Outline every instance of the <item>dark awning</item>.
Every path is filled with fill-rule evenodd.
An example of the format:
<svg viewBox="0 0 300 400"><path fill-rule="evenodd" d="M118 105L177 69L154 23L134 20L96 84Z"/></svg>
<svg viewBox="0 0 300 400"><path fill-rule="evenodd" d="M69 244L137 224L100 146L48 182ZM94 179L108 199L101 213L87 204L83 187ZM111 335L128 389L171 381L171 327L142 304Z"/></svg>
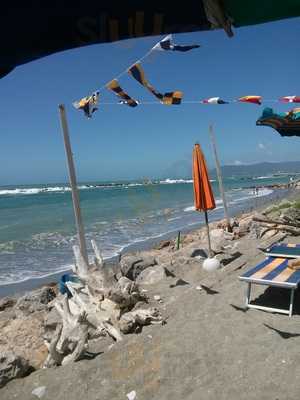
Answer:
<svg viewBox="0 0 300 400"><path fill-rule="evenodd" d="M16 0L11 2L6 1L1 4L0 23L1 46L0 55L0 77L11 71L14 67L56 52L97 43L111 42L129 38L171 33L176 33L207 30L218 27L224 29L231 36L231 24L237 27L300 15L300 0L288 0L282 1L260 0L243 1L239 0L187 0L180 2L159 0L143 1L139 0L115 1L91 0L87 1L53 0Z"/></svg>

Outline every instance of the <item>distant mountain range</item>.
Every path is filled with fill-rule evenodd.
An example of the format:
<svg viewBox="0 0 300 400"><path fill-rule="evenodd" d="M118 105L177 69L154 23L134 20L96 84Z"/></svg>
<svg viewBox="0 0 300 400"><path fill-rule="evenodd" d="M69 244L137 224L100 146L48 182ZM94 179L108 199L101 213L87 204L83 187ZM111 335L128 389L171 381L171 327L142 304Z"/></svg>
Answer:
<svg viewBox="0 0 300 400"><path fill-rule="evenodd" d="M221 167L223 176L225 177L236 176L262 176L271 174L286 173L300 173L300 161L291 161L287 162L264 162L255 164L243 165L225 165ZM216 177L216 172L214 168L210 173L212 177Z"/></svg>

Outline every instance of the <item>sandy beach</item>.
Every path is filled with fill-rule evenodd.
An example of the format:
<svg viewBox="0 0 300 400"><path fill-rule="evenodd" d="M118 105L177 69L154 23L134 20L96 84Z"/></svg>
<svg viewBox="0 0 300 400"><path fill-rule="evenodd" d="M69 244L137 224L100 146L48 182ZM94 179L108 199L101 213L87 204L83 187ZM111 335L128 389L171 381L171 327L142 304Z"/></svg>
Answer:
<svg viewBox="0 0 300 400"><path fill-rule="evenodd" d="M297 347L300 337L299 325L300 305L298 295L296 297L293 317L244 308L245 286L238 278L242 273L265 258L264 253L257 248L279 239L279 233L268 239L256 239L249 232L230 243L242 255L213 273L207 273L201 267L203 260L192 255L206 247L202 229L183 235L181 249L174 250L172 241L158 249L149 249L138 253L141 257L154 256L159 264L167 267L169 274L159 282L145 286L149 302L147 307L154 306L160 310L167 323L162 326L155 325L145 326L139 334L125 335L123 342L115 343L109 338L90 341L89 351L93 356L65 366L46 369L38 369L27 377L9 382L0 391L2 400L38 398L31 392L42 387L42 399L126 399L128 394L134 391L137 399L265 399L298 399L300 392L300 384L297 379L300 371ZM34 337L42 334L45 321L52 307L50 302L45 308L23 316L12 307L5 308L0 313L1 338L0 351L10 346L17 352L34 354L36 363L41 365L46 353L41 338ZM273 305L284 308L288 307L289 293L285 289L254 286L253 297L258 304ZM23 324L36 327L31 332L32 338L24 337L26 330ZM298 243L300 238L286 235L283 242ZM289 200L298 199L300 194L296 191L290 194ZM239 220L249 220L253 213L238 216ZM211 230L215 229L218 223L212 223Z"/></svg>

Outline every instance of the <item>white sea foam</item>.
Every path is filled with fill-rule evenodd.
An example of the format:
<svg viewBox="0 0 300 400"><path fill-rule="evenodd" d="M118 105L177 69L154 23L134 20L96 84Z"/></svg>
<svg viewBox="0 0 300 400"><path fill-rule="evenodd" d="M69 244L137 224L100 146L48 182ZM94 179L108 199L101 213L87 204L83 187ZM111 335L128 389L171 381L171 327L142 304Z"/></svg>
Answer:
<svg viewBox="0 0 300 400"><path fill-rule="evenodd" d="M58 192L56 193L62 192L62 193L71 191L71 188L68 186L53 186L55 187L51 187L29 188L22 188L8 189L4 189L0 190L0 195L32 195L41 193ZM81 190L96 188L95 186L93 187L88 186L84 185L81 185L77 188Z"/></svg>
<svg viewBox="0 0 300 400"><path fill-rule="evenodd" d="M254 177L251 179L255 180L270 179L278 179L282 178L282 175L267 175L269 176L264 176Z"/></svg>
<svg viewBox="0 0 300 400"><path fill-rule="evenodd" d="M270 176L264 176L254 177L251 179L255 180L270 179L273 177L269 175Z"/></svg>
<svg viewBox="0 0 300 400"><path fill-rule="evenodd" d="M184 212L188 212L195 211L195 206L191 206L184 208Z"/></svg>
<svg viewBox="0 0 300 400"><path fill-rule="evenodd" d="M182 211L187 212L195 211L195 206L189 206L185 208L184 209L184 210ZM222 200L220 199L216 199L215 201L216 205L220 205L222 204ZM222 208L220 207L216 207L216 209Z"/></svg>
<svg viewBox="0 0 300 400"><path fill-rule="evenodd" d="M193 183L193 180L177 179L172 179L168 178L166 179L158 182L161 184L170 184L187 183Z"/></svg>

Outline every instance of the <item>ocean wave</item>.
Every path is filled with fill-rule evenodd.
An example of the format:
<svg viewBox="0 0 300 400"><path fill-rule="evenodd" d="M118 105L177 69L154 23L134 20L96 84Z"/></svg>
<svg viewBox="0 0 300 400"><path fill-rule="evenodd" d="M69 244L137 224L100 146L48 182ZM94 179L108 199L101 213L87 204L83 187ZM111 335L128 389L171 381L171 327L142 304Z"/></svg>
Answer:
<svg viewBox="0 0 300 400"><path fill-rule="evenodd" d="M70 187L43 187L41 188L24 188L6 189L0 190L0 195L32 195L41 193L54 192L62 192L71 191Z"/></svg>
<svg viewBox="0 0 300 400"><path fill-rule="evenodd" d="M248 192L248 195L246 196L241 197L234 200L229 203L233 203L232 204L247 200L252 199L254 199L260 197L267 196L273 193L273 190L269 189L260 189L258 194L253 194L253 192L252 191Z"/></svg>
<svg viewBox="0 0 300 400"><path fill-rule="evenodd" d="M77 189L81 190L109 189L125 189L143 186L162 184L162 185L169 184L189 184L193 183L193 179L176 179L166 178L168 179L156 181L143 183L139 182L117 182L107 183L91 184L79 185ZM61 193L70 192L71 190L70 186L61 185L61 186L27 187L7 188L0 189L0 196L30 195L35 195L45 193ZM215 180L211 178L210 182L215 182Z"/></svg>
<svg viewBox="0 0 300 400"><path fill-rule="evenodd" d="M271 179L280 179L284 176L280 175L267 175L269 176L264 176L254 177L251 179L256 180Z"/></svg>
<svg viewBox="0 0 300 400"><path fill-rule="evenodd" d="M16 284L28 281L35 279L43 279L54 275L72 270L73 266L73 264L69 264L62 267L55 269L48 273L41 273L37 271L24 271L23 277L19 270L16 274L12 272L6 274L6 278L2 279L1 278L3 277L0 277L0 289L2 285L3 286ZM30 272L30 275L28 275L28 272Z"/></svg>

